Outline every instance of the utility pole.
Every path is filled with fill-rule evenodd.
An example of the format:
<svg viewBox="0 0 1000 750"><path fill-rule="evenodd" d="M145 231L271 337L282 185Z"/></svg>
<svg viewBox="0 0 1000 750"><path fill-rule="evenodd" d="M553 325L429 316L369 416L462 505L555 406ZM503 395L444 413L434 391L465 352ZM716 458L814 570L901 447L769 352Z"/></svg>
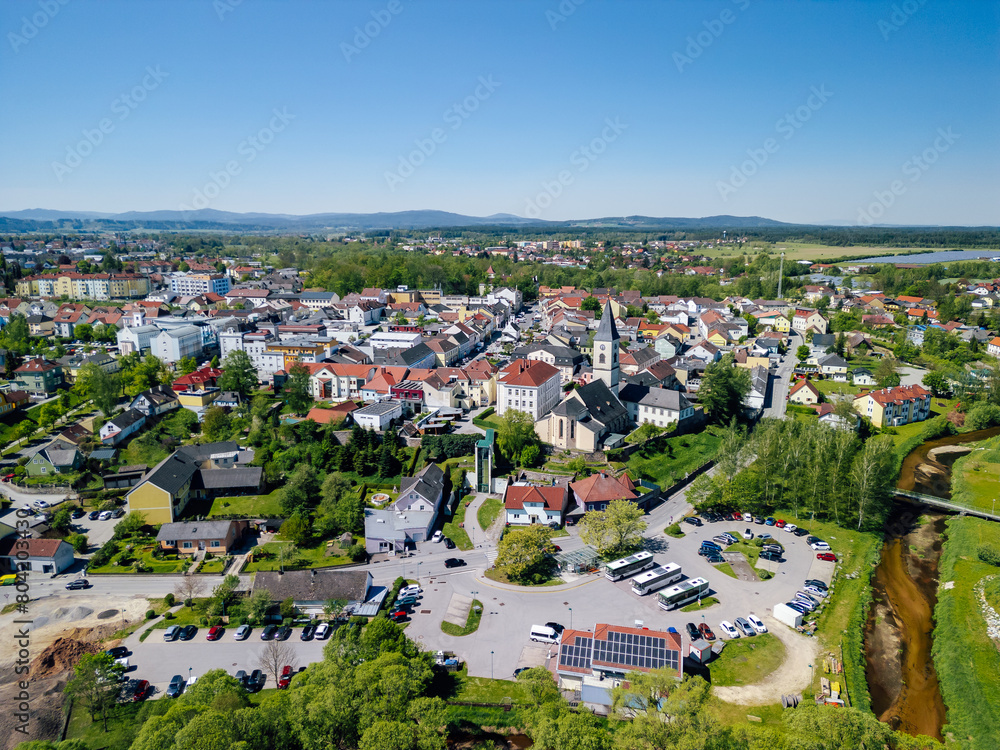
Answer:
<svg viewBox="0 0 1000 750"><path fill-rule="evenodd" d="M780 255L779 275L778 294L778 300L782 299L782 293L783 271L783 265L784 251Z"/></svg>

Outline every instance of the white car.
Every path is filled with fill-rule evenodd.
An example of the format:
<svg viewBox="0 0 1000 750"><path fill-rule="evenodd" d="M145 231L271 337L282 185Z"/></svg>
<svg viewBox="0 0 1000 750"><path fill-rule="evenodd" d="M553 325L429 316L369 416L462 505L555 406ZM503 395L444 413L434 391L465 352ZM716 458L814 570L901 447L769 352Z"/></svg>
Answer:
<svg viewBox="0 0 1000 750"><path fill-rule="evenodd" d="M742 533L743 538L747 540L753 539L755 533L751 529L747 528Z"/></svg>
<svg viewBox="0 0 1000 750"><path fill-rule="evenodd" d="M330 627L329 623L323 622L318 625L316 629L314 637L318 640L322 640L327 638L330 633Z"/></svg>
<svg viewBox="0 0 1000 750"><path fill-rule="evenodd" d="M99 513L98 520L104 521L112 519L112 511L106 510Z"/></svg>
<svg viewBox="0 0 1000 750"><path fill-rule="evenodd" d="M820 551L829 551L831 548L829 544L824 541L817 541L810 544L810 546L813 550Z"/></svg>
<svg viewBox="0 0 1000 750"><path fill-rule="evenodd" d="M760 619L754 615L751 614L746 618L750 623L753 628L757 633L762 634L767 633L768 629Z"/></svg>
<svg viewBox="0 0 1000 750"><path fill-rule="evenodd" d="M418 585L412 584L401 589L398 596L400 597L407 596L417 596L422 594L422 589Z"/></svg>
<svg viewBox="0 0 1000 750"><path fill-rule="evenodd" d="M798 527L794 524L788 524L784 527L784 531L790 533L794 532Z"/></svg>
<svg viewBox="0 0 1000 750"><path fill-rule="evenodd" d="M720 629L727 638L734 639L740 638L740 633L730 621L722 621L720 624Z"/></svg>
<svg viewBox="0 0 1000 750"><path fill-rule="evenodd" d="M443 535L442 531L438 530L433 534L432 541L435 543L439 543L443 540Z"/></svg>
<svg viewBox="0 0 1000 750"><path fill-rule="evenodd" d="M238 627L234 635L234 639L238 641L246 640L249 636L251 632L251 626L244 624Z"/></svg>
<svg viewBox="0 0 1000 750"><path fill-rule="evenodd" d="M33 508L41 510L47 509L51 506L47 501L41 500L36 500L31 503L31 505Z"/></svg>
<svg viewBox="0 0 1000 750"><path fill-rule="evenodd" d="M753 517L752 514L748 513L743 513L742 517L744 522L749 523L753 521Z"/></svg>

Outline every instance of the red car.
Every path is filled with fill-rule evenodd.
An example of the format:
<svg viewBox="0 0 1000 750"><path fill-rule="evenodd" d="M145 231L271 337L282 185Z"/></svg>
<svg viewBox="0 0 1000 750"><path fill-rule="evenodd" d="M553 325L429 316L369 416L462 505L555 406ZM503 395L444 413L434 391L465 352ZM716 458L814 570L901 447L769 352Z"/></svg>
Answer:
<svg viewBox="0 0 1000 750"><path fill-rule="evenodd" d="M742 521L743 517L741 513L737 511L733 512L731 516L731 520L738 521Z"/></svg>
<svg viewBox="0 0 1000 750"><path fill-rule="evenodd" d="M140 680L137 684L133 694L132 701L137 702L144 700L148 695L150 691L150 683L146 680Z"/></svg>
<svg viewBox="0 0 1000 750"><path fill-rule="evenodd" d="M282 669L280 678L277 685L278 689L284 689L288 687L293 673L293 670L291 666L284 666Z"/></svg>
<svg viewBox="0 0 1000 750"><path fill-rule="evenodd" d="M207 641L214 641L220 639L224 632L224 628L218 626L214 626L208 631L207 636Z"/></svg>
<svg viewBox="0 0 1000 750"><path fill-rule="evenodd" d="M699 632L703 638L707 641L713 641L717 638L714 633L706 623L700 623L698 627Z"/></svg>
<svg viewBox="0 0 1000 750"><path fill-rule="evenodd" d="M390 613L388 617L395 622L400 622L404 620L408 617L408 613L405 609L400 609Z"/></svg>
<svg viewBox="0 0 1000 750"><path fill-rule="evenodd" d="M817 554L817 559L822 561L837 562L837 558L835 554L831 552L822 552Z"/></svg>
<svg viewBox="0 0 1000 750"><path fill-rule="evenodd" d="M774 525L778 528L783 528L786 526L786 522L782 519L778 519Z"/></svg>

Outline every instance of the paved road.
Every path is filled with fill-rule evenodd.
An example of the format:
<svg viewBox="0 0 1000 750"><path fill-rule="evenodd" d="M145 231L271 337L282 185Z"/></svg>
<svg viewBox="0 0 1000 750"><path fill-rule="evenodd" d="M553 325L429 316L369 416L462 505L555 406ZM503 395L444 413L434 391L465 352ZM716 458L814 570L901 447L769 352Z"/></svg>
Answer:
<svg viewBox="0 0 1000 750"><path fill-rule="evenodd" d="M796 331L791 331L789 339L788 352L784 355L783 360L776 369L771 379L770 400L764 410L764 417L783 418L786 412L786 401L791 382L792 372L797 361L795 354L796 348L804 342L801 337Z"/></svg>

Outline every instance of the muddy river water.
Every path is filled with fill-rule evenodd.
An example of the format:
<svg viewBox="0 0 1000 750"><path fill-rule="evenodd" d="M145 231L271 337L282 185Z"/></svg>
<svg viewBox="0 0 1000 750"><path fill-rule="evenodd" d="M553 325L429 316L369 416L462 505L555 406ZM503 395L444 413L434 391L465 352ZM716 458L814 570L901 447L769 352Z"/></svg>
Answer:
<svg viewBox="0 0 1000 750"><path fill-rule="evenodd" d="M933 616L938 584L938 561L940 557L946 515L905 501L899 498L890 515L881 560L873 578L873 602L866 627L866 673L875 714L894 728L912 735L925 735L941 739L945 710L932 657ZM944 498L950 498L951 467L956 459L972 450L968 444L1000 434L1000 427L928 441L911 452L904 461L897 487L902 489Z"/></svg>

